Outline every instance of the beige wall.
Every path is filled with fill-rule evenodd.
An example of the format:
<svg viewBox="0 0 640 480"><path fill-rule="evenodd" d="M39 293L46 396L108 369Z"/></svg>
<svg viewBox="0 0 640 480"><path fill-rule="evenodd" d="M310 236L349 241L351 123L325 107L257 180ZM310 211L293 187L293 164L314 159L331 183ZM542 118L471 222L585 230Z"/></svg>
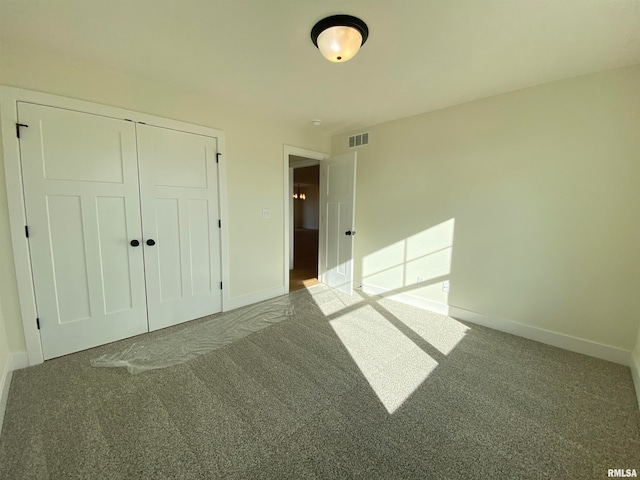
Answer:
<svg viewBox="0 0 640 480"><path fill-rule="evenodd" d="M634 350L632 353L633 353L632 361L635 361L637 373L640 374L640 328L639 328ZM638 385L638 401L640 405L640 385Z"/></svg>
<svg viewBox="0 0 640 480"><path fill-rule="evenodd" d="M369 145L359 150L356 219L356 277L359 282L364 276L389 288L402 288L417 296L626 349L632 349L639 320L640 254L636 246L640 237L640 134L640 66L548 84L372 127ZM229 193L231 292L233 298L283 286L282 147L285 143L317 151L328 151L328 142L310 127L293 125L259 115L244 106L230 105L222 99L193 93L29 49L5 44L0 52L0 83L134 110L221 129L226 132ZM3 307L0 329L5 328L10 352L25 350L9 238L4 177L0 179L0 301ZM345 151L346 135L333 138L333 154ZM451 294L442 293L440 280L451 279ZM271 220L260 219L261 207L271 207ZM418 290L413 285L418 274L427 280Z"/></svg>
<svg viewBox="0 0 640 480"><path fill-rule="evenodd" d="M4 395L8 395L9 382L6 381L5 373L7 370L8 365L10 361L10 351L5 329L1 300L0 302L0 433L1 435L4 418L6 404L3 401Z"/></svg>
<svg viewBox="0 0 640 480"><path fill-rule="evenodd" d="M0 84L80 99L221 129L225 131L229 214L230 266L230 294L233 299L284 285L283 259L283 145L288 144L312 150L329 151L329 139L318 134L311 125L288 124L272 116L260 115L244 105L230 105L222 98L182 91L176 88L67 59L54 57L47 53L4 43L0 52ZM0 258L2 265L0 276L0 298L5 306L5 320L11 351L25 350L19 312L8 229L5 182L3 177L0 183ZM261 219L262 207L271 208L271 219Z"/></svg>
<svg viewBox="0 0 640 480"><path fill-rule="evenodd" d="M370 144L358 150L355 267L356 282L363 281L383 288L398 289L421 298L629 350L633 349L640 318L640 93L640 65L552 83L359 130L370 132ZM332 154L347 152L347 135L334 136ZM442 281L449 279L452 287L448 295L442 291ZM417 275L425 277L425 283L416 288Z"/></svg>
<svg viewBox="0 0 640 480"><path fill-rule="evenodd" d="M9 344L7 339L2 305L0 300L0 384L1 386L4 379L2 376L4 373L6 368L9 361L9 357L11 352L9 348ZM1 433L2 418L0 418L0 431ZM4 412L0 411L0 417Z"/></svg>
<svg viewBox="0 0 640 480"><path fill-rule="evenodd" d="M5 175L2 160L2 139L0 139L0 183L0 303L3 307L0 311L0 334L6 335L6 340L11 352L24 351L25 347L24 337L17 291L16 277L9 228Z"/></svg>
<svg viewBox="0 0 640 480"><path fill-rule="evenodd" d="M635 346L630 360L632 363L631 367L636 393L636 395L639 407L640 407L640 329L639 327ZM632 364L635 363L635 365Z"/></svg>

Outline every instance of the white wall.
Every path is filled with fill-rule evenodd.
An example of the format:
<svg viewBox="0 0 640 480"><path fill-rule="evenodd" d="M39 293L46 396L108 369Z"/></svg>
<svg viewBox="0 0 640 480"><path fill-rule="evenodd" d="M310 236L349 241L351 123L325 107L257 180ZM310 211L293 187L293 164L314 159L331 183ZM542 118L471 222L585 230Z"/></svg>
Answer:
<svg viewBox="0 0 640 480"><path fill-rule="evenodd" d="M634 351L632 352L631 363L631 369L634 383L639 407L640 407L640 328L638 328L638 333L635 345Z"/></svg>
<svg viewBox="0 0 640 480"><path fill-rule="evenodd" d="M10 342L3 310L3 299L6 295L7 297L16 296L15 279L11 249L3 248L0 247L0 278L0 430L1 432L2 418L3 413L1 397L6 373L9 363L10 352L9 347ZM8 229L8 215L6 193L0 196L0 223L3 227L0 230L0 245L5 246L10 246L11 241ZM24 349L24 342L20 343L21 337L21 324L20 327L16 332L12 332L14 337L12 340L16 344L18 349ZM3 192L5 189L4 168L0 169L0 184ZM0 159L2 150L2 140L0 136ZM11 290L11 280L13 277L13 290Z"/></svg>
<svg viewBox="0 0 640 480"><path fill-rule="evenodd" d="M639 328L634 350L633 353L634 360L638 371L640 372L640 328Z"/></svg>
<svg viewBox="0 0 640 480"><path fill-rule="evenodd" d="M397 289L428 301L444 303L484 315L545 329L630 351L634 346L640 311L640 249L640 65L632 67L560 81L358 130L370 132L370 144L358 150L356 215L355 280L386 289ZM333 137L332 155L346 152L348 133ZM442 291L442 281L450 280L450 294ZM425 277L424 283L416 287L417 276Z"/></svg>
<svg viewBox="0 0 640 480"><path fill-rule="evenodd" d="M17 293L17 286L9 228L9 224L5 178L2 160L2 139L0 139L0 184L0 301L2 308L0 315L0 335L4 336L10 352L22 351L26 350ZM0 84L3 78L0 77ZM4 370L0 369L0 373Z"/></svg>
<svg viewBox="0 0 640 480"><path fill-rule="evenodd" d="M320 151L329 150L329 140L316 132L310 124L299 125L287 123L273 116L262 116L246 105L232 105L216 95L182 91L177 88L68 59L53 56L45 52L4 42L0 55L0 84L49 93L123 108L216 128L225 131L229 214L230 268L230 295L232 300L284 286L283 185L282 157L284 144ZM0 261L0 299L4 305L5 323L9 348L13 352L25 350L10 242L5 183L3 176L0 180ZM261 208L271 208L271 219L261 219ZM0 167L0 175L4 175L4 168Z"/></svg>
<svg viewBox="0 0 640 480"><path fill-rule="evenodd" d="M0 304L0 432L1 434L9 387L11 376L10 372L11 362L8 340L7 339L4 319L1 301Z"/></svg>

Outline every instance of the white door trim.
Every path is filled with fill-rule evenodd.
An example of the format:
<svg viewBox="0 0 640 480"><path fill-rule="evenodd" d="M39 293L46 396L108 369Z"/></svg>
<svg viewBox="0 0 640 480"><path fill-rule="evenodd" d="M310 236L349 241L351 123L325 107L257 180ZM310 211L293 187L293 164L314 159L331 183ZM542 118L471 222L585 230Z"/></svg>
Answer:
<svg viewBox="0 0 640 480"><path fill-rule="evenodd" d="M284 235L284 267L283 271L284 279L284 292L289 293L290 284L289 279L290 243L290 194L290 186L289 156L292 155L309 158L315 160L325 160L329 158L329 154L321 152L304 149L284 144L283 153L283 169L284 175L283 180L284 196Z"/></svg>
<svg viewBox="0 0 640 480"><path fill-rule="evenodd" d="M221 242L223 294L222 305L223 311L229 310L229 261L228 216L225 151L225 139L223 131L211 128L109 106L11 87L0 86L0 108L1 130L11 238L16 274L19 302L27 351L30 365L40 364L44 361L40 337L36 323L37 313L28 245L25 235L26 220L19 145L16 135L17 111L17 102L25 102L66 109L115 118L128 120L185 132L218 138L218 147L221 158L219 165L219 179L220 213L222 225Z"/></svg>

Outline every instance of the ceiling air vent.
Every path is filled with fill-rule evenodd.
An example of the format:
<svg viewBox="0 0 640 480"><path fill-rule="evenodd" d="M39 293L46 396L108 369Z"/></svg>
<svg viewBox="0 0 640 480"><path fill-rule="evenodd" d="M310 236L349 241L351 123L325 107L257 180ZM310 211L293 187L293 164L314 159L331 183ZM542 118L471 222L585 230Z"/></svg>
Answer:
<svg viewBox="0 0 640 480"><path fill-rule="evenodd" d="M348 138L348 142L349 148L354 148L366 145L369 143L369 133L362 133L355 135L351 136Z"/></svg>

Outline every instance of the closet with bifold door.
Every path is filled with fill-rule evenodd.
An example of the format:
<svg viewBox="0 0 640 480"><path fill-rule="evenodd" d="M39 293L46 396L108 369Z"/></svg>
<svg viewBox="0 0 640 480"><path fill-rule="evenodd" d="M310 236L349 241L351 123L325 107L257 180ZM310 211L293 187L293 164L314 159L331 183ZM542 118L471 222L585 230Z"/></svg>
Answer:
<svg viewBox="0 0 640 480"><path fill-rule="evenodd" d="M218 138L89 113L18 101L17 106L19 122L29 127L21 129L20 148L29 249L44 359L49 359L222 311L221 275L221 251L219 221Z"/></svg>

